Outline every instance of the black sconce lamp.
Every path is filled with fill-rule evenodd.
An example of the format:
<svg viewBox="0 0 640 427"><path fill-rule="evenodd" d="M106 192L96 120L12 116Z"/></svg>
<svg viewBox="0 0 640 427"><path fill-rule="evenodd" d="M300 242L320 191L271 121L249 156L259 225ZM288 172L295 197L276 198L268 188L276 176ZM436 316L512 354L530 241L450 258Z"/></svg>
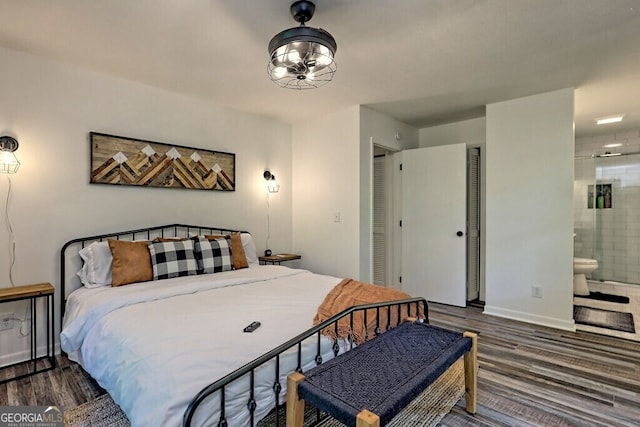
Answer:
<svg viewBox="0 0 640 427"><path fill-rule="evenodd" d="M269 170L266 170L263 174L264 179L267 180L267 187L269 192L272 193L277 193L279 190L280 186L275 177Z"/></svg>
<svg viewBox="0 0 640 427"><path fill-rule="evenodd" d="M0 139L0 172L5 173L16 173L20 165L20 163L15 156L14 152L18 149L19 145L18 141L14 138L9 136L1 136Z"/></svg>

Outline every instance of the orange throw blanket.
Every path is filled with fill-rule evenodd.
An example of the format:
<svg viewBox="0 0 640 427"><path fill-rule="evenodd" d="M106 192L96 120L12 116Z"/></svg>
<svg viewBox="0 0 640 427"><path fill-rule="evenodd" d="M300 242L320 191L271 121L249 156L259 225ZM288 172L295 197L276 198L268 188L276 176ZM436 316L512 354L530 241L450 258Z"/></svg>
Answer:
<svg viewBox="0 0 640 427"><path fill-rule="evenodd" d="M345 278L329 292L319 307L313 321L314 326L319 324L346 309L356 305L371 303L400 300L411 298L409 294L401 291ZM364 321L364 310L353 313L353 328L351 328L350 315L338 321L337 335L333 326L327 328L321 332L333 339L339 338L343 340L350 339L359 344L365 341L365 337L371 338L375 337L375 329L377 324L383 333L388 323L388 313L387 308L380 308L379 313L379 322L376 322L377 309L366 310L367 325ZM391 309L391 326L399 323L397 306ZM407 305L403 305L401 311L401 321L408 316ZM422 307L417 316L412 304L412 317L424 317Z"/></svg>

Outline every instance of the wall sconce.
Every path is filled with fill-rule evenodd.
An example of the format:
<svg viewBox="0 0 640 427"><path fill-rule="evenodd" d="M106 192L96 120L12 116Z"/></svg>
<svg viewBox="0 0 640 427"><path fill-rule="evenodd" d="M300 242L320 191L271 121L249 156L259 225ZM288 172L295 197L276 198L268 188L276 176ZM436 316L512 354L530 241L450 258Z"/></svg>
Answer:
<svg viewBox="0 0 640 427"><path fill-rule="evenodd" d="M19 144L15 138L8 136L2 136L0 139L0 172L5 173L16 173L20 165L20 163L17 159L14 153L18 148Z"/></svg>
<svg viewBox="0 0 640 427"><path fill-rule="evenodd" d="M269 192L272 193L277 193L279 190L280 186L275 177L269 170L266 170L263 174L264 179L268 181L267 186Z"/></svg>

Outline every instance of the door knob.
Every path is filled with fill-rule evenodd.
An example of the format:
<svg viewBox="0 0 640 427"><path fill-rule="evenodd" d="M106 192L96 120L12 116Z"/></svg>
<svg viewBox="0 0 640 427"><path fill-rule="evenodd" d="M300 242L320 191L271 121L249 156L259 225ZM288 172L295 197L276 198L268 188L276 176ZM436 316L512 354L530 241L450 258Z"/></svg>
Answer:
<svg viewBox="0 0 640 427"><path fill-rule="evenodd" d="M457 231L456 235L459 237L461 237L465 234L461 231Z"/></svg>

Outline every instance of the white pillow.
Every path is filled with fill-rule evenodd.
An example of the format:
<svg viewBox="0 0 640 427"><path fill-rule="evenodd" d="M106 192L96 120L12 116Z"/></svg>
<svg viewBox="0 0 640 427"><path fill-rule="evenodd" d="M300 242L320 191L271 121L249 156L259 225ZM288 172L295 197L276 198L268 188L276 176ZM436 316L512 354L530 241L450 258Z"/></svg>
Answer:
<svg viewBox="0 0 640 427"><path fill-rule="evenodd" d="M241 233L241 239L247 262L250 265L254 264L254 265L259 263L258 257L257 255L255 243L250 233Z"/></svg>
<svg viewBox="0 0 640 427"><path fill-rule="evenodd" d="M85 287L92 288L111 285L112 279L112 255L109 247L108 242L95 242L80 250L79 253L84 262L82 269L77 274Z"/></svg>

